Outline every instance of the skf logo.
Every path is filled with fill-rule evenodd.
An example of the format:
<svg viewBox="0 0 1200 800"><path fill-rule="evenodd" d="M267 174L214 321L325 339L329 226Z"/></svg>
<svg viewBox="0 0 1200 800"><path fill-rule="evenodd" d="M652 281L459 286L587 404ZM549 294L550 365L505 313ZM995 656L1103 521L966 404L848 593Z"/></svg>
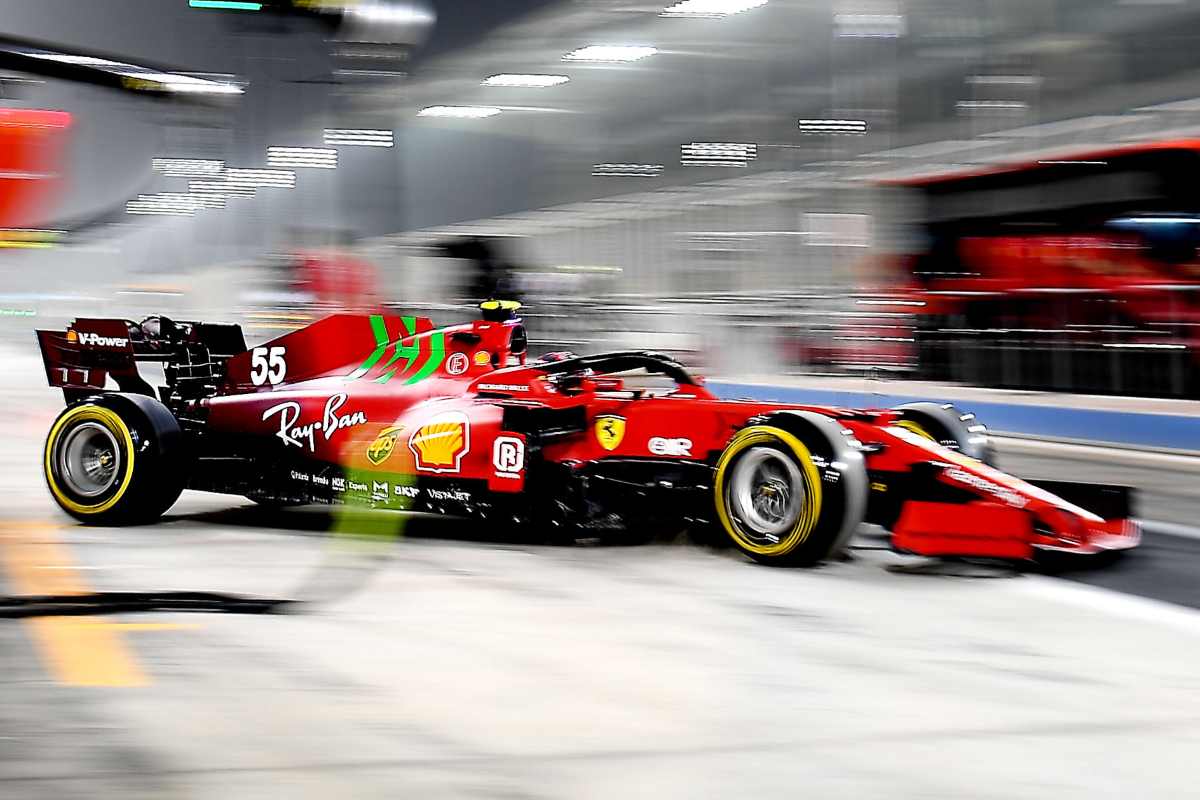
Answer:
<svg viewBox="0 0 1200 800"><path fill-rule="evenodd" d="M598 415L594 423L594 433L599 444L607 451L615 450L623 439L626 428L626 419L616 415Z"/></svg>
<svg viewBox="0 0 1200 800"><path fill-rule="evenodd" d="M470 443L469 423L465 415L459 412L447 412L435 416L415 431L409 439L409 446L416 459L415 463L418 470L431 472L450 473L457 473L460 469L462 458L469 451Z"/></svg>
<svg viewBox="0 0 1200 800"><path fill-rule="evenodd" d="M96 333L88 332L78 333L74 331L69 331L66 339L70 342L76 341L80 344L87 346L123 348L127 346L129 342L127 338L102 336ZM71 338L74 333L75 338Z"/></svg>
<svg viewBox="0 0 1200 800"><path fill-rule="evenodd" d="M497 477L512 478L519 478L521 472L524 467L525 451L524 441L518 438L509 436L499 436L494 440L493 453L493 464Z"/></svg>
<svg viewBox="0 0 1200 800"><path fill-rule="evenodd" d="M379 465L388 459L393 453L396 441L404 426L391 426L382 430L368 448L367 457L372 464Z"/></svg>
<svg viewBox="0 0 1200 800"><path fill-rule="evenodd" d="M691 456L691 451L693 444L691 440L686 438L674 438L652 437L648 443L648 448L652 454L660 456Z"/></svg>

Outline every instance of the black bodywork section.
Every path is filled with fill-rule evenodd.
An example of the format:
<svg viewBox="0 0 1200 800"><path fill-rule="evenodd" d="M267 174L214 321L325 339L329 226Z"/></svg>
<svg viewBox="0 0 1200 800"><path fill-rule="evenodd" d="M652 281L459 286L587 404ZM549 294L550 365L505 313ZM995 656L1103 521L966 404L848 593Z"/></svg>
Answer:
<svg viewBox="0 0 1200 800"><path fill-rule="evenodd" d="M1136 510L1133 502L1134 490L1128 486L1045 480L1030 480L1029 483L1051 493L1068 502L1092 512L1105 519L1123 519L1135 516Z"/></svg>

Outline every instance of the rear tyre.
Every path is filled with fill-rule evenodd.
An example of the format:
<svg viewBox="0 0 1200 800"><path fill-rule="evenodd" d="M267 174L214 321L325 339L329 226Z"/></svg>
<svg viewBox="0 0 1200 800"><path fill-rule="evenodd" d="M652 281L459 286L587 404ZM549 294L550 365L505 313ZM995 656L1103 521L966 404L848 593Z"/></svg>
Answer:
<svg viewBox="0 0 1200 800"><path fill-rule="evenodd" d="M953 405L928 402L918 402L898 406L894 410L901 413L901 418L894 424L915 434L989 465L994 465L995 460L994 451L985 426L977 420L974 414L962 411Z"/></svg>
<svg viewBox="0 0 1200 800"><path fill-rule="evenodd" d="M179 497L185 481L180 450L182 444L178 426L170 412L154 399L113 394L103 396L66 408L52 424L44 449L44 474L52 497L65 512L84 523L100 525L123 525L145 523L159 518Z"/></svg>
<svg viewBox="0 0 1200 800"><path fill-rule="evenodd" d="M733 436L718 461L714 483L714 498L720 524L735 547L757 562L774 565L809 566L839 554L862 520L866 501L866 475L861 454L851 445L842 428L828 418L796 411L746 427Z"/></svg>

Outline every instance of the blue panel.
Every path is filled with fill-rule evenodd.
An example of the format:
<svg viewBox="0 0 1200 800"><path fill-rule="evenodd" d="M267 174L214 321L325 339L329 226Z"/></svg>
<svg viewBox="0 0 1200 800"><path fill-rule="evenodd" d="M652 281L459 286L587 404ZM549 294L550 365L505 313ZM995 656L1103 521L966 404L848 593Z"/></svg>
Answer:
<svg viewBox="0 0 1200 800"><path fill-rule="evenodd" d="M885 408L904 403L920 401L952 402L964 411L971 411L992 430L999 432L1068 439L1104 442L1144 447L1200 451L1200 419L1186 416L1067 408L1063 407L955 400L930 396L901 395L777 386L752 385L712 381L705 386L722 398L747 398L819 405L832 405L856 408Z"/></svg>

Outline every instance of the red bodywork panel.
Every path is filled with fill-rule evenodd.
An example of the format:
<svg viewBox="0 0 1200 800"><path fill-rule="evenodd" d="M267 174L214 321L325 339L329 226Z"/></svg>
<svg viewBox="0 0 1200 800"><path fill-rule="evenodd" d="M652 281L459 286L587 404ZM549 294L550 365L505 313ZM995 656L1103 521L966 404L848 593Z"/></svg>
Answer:
<svg viewBox="0 0 1200 800"><path fill-rule="evenodd" d="M930 556L969 555L1007 559L1028 559L1032 557L1032 519L1024 511L998 503L982 501L970 505L968 513L962 513L963 507L933 502L914 501L905 504L902 514L893 532L893 544L897 549Z"/></svg>

